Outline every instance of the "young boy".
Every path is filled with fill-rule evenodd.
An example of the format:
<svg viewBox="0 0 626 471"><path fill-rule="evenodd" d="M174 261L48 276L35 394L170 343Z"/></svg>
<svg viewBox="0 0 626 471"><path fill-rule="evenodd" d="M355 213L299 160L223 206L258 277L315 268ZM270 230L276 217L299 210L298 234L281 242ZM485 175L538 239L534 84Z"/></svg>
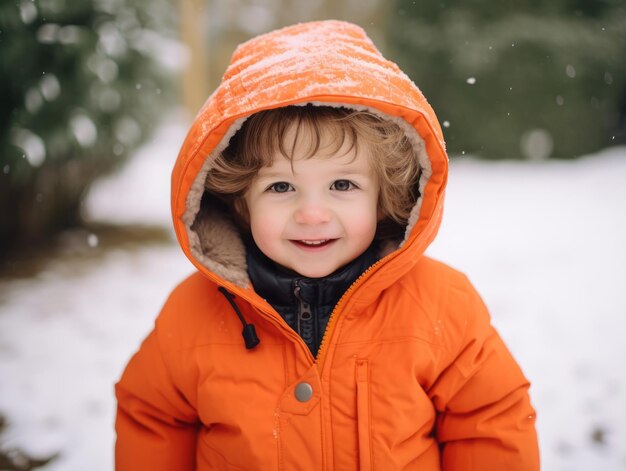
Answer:
<svg viewBox="0 0 626 471"><path fill-rule="evenodd" d="M254 39L238 47L222 82L196 118L179 155L172 177L172 211L179 244L198 270L173 291L139 352L133 357L116 388L118 400L116 470L407 470L539 470L534 411L528 399L528 382L492 327L484 304L465 276L423 255L440 224L447 173L447 160L441 130L430 106L412 82L394 64L384 59L359 27L342 22L328 21L295 25Z"/></svg>

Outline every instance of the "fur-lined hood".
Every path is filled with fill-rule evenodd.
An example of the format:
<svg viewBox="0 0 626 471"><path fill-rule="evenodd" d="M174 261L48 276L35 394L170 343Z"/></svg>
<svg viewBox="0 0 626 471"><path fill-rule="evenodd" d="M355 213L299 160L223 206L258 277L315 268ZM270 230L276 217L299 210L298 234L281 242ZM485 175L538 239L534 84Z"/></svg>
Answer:
<svg viewBox="0 0 626 471"><path fill-rule="evenodd" d="M254 38L238 47L220 85L209 98L195 119L179 154L172 176L172 212L176 234L183 251L199 270L214 281L249 298L253 295L246 269L244 244L238 231L229 218L204 198L204 181L215 157L223 150L247 117L262 110L284 106L309 104L365 109L397 123L404 129L413 144L421 169L418 198L411 214L404 239L386 247L384 263L388 275L382 285L391 283L414 265L434 238L440 224L447 173L447 157L441 129L432 109L414 83L394 64L383 57L362 29L354 25L338 21L322 21L295 25Z"/></svg>

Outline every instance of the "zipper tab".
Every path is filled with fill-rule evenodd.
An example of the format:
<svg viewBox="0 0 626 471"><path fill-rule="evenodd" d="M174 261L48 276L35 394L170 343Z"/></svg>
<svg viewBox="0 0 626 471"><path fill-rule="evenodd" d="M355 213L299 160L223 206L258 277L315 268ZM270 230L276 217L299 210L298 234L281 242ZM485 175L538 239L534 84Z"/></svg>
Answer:
<svg viewBox="0 0 626 471"><path fill-rule="evenodd" d="M301 322L310 320L312 316L310 304L303 299L301 295L301 287L298 279L294 283L294 294L298 301L297 331L297 332L301 337Z"/></svg>

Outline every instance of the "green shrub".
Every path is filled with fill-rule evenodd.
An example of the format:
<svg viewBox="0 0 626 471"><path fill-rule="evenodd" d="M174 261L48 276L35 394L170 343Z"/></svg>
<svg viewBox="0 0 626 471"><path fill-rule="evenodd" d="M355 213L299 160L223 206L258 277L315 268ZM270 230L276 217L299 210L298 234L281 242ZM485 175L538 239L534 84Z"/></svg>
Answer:
<svg viewBox="0 0 626 471"><path fill-rule="evenodd" d="M172 75L157 59L165 36L172 33L173 6L166 0L23 0L3 3L0 7L0 96L2 101L0 119L0 250L41 240L57 230L79 223L81 201L91 183L99 176L121 164L134 149L146 139L161 113Z"/></svg>
<svg viewBox="0 0 626 471"><path fill-rule="evenodd" d="M451 154L470 153L489 158L567 158L592 152L624 140L624 124L619 118L626 105L626 9L617 2L527 1L511 5L486 0L421 2L409 0L399 0L389 30L390 44L400 65L423 90L435 109L441 121L447 121L444 131Z"/></svg>

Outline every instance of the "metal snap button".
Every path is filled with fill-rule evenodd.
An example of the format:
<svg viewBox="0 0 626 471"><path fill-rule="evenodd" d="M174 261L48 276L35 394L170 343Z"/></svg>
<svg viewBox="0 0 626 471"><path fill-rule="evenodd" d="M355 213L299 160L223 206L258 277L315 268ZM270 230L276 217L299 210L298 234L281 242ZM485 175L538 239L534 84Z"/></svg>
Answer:
<svg viewBox="0 0 626 471"><path fill-rule="evenodd" d="M306 402L310 400L313 394L313 390L311 385L305 382L303 382L298 384L295 388L295 395L296 399L300 402Z"/></svg>

